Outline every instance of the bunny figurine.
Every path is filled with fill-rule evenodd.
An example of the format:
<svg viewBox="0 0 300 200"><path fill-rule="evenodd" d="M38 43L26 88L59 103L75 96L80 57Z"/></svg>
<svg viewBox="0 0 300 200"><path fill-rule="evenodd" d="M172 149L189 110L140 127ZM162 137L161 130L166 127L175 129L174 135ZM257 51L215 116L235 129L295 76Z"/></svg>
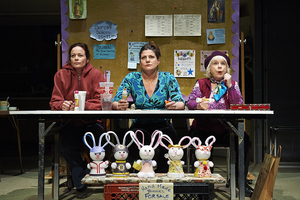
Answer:
<svg viewBox="0 0 300 200"><path fill-rule="evenodd" d="M105 168L107 168L109 163L109 161L103 161L103 160L105 156L105 152L104 148L108 143L107 141L101 148L101 144L102 138L107 134L105 133L104 133L100 136L99 141L99 146L96 146L95 141L94 135L90 132L87 132L83 137L85 145L90 149L90 156L92 160L92 162L88 163L87 168L91 170L90 172L90 176L94 176L105 177L106 175ZM93 148L91 148L86 139L87 136L91 138L93 142ZM105 137L108 138L109 140L109 137Z"/></svg>
<svg viewBox="0 0 300 200"><path fill-rule="evenodd" d="M161 139L159 141L161 145L162 146L168 150L168 154L165 155L166 158L168 158L168 160L167 162L169 166L169 170L167 174L168 177L173 178L183 178L184 176L183 168L182 165L184 165L184 161L181 161L182 158L184 154L183 149L187 148L190 144L191 144L192 140L189 136L182 137L179 142L179 143L174 145L172 140L171 139L168 135L163 134L161 137ZM189 143L183 146L181 144L184 139L188 139ZM167 146L163 143L163 139L167 140L169 143L169 145Z"/></svg>
<svg viewBox="0 0 300 200"><path fill-rule="evenodd" d="M150 145L144 145L144 134L143 132L138 130L135 133L131 132L130 135L132 139L136 144L139 149L139 153L140 157L143 160L138 160L136 161L138 162L133 165L138 164L136 165L140 166L140 170L137 174L139 178L151 178L155 177L155 173L153 169L157 164L155 160L152 160L155 154L154 148L155 150L159 145L159 140L162 134L162 132L157 130L152 133L151 137L151 141ZM137 137L137 132L138 132L142 133L143 139L143 143L140 142ZM153 146L156 136L158 136L158 139L155 145ZM137 169L136 166L135 169Z"/></svg>
<svg viewBox="0 0 300 200"><path fill-rule="evenodd" d="M211 177L211 172L210 167L211 167L215 166L213 162L208 160L211 155L212 144L216 141L216 138L213 136L209 136L206 140L205 142L206 146L202 146L201 144L202 144L201 140L197 137L194 137L192 140L192 144L196 149L195 154L197 159L198 160L194 162L194 166L196 169L195 173L195 177L200 178L207 178ZM211 138L212 140L212 141L209 145L208 143ZM198 142L198 144L195 143Z"/></svg>
<svg viewBox="0 0 300 200"><path fill-rule="evenodd" d="M126 141L126 136L131 134L130 133L134 131L129 131L124 135L123 139L123 143L121 144L118 137L116 133L112 131L108 131L106 136L109 144L114 147L113 154L114 152L114 158L117 160L111 164L112 171L113 177L118 178L122 178L130 176L128 171L131 167L131 164L125 161L128 157L129 151L128 149L129 147L133 142L133 140L130 141L127 146L125 145ZM110 141L109 134L113 134L115 137L117 143L115 145Z"/></svg>

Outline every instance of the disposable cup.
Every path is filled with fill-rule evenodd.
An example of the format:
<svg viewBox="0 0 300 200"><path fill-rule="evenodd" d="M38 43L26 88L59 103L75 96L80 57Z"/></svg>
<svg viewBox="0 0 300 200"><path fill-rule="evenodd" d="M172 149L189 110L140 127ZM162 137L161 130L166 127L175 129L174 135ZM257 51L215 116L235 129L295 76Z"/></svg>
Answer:
<svg viewBox="0 0 300 200"><path fill-rule="evenodd" d="M113 82L101 82L99 83L100 87L100 96L102 108L102 110L111 110L111 106L113 97Z"/></svg>
<svg viewBox="0 0 300 200"><path fill-rule="evenodd" d="M7 111L10 105L8 101L0 101L0 110L1 110L4 111L2 110Z"/></svg>
<svg viewBox="0 0 300 200"><path fill-rule="evenodd" d="M101 100L102 110L111 110L112 105L112 101L113 97L112 96L110 97L105 97L104 99L103 95L100 95Z"/></svg>
<svg viewBox="0 0 300 200"><path fill-rule="evenodd" d="M85 109L86 94L86 91L78 91L79 95L79 111L84 111Z"/></svg>

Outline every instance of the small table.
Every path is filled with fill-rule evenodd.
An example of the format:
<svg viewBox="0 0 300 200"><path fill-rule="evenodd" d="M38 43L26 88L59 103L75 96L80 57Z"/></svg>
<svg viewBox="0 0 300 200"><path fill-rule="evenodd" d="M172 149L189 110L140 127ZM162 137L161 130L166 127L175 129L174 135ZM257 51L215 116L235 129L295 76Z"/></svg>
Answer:
<svg viewBox="0 0 300 200"><path fill-rule="evenodd" d="M231 187L231 199L236 199L236 185L234 151L234 137L238 136L239 152L239 159L238 163L239 167L239 195L240 199L245 199L244 154L244 119L263 119L267 118L267 115L274 114L274 111L232 110L136 110L122 111L118 110L104 111L93 111L89 110L81 111L62 111L40 110L36 110L34 111L9 111L9 115L17 116L19 118L32 118L39 119L39 160L38 183L38 199L43 200L44 198L44 138L55 124L57 122L53 122L45 131L45 120L51 120L56 121L62 119L115 119L154 118L208 118L219 119L230 131L230 156L231 158L230 163L231 179L230 183ZM59 194L58 195L59 185L59 170L58 147L59 135L55 133L55 148L54 171L54 199L58 200ZM238 122L238 128L236 129L228 120L236 119Z"/></svg>

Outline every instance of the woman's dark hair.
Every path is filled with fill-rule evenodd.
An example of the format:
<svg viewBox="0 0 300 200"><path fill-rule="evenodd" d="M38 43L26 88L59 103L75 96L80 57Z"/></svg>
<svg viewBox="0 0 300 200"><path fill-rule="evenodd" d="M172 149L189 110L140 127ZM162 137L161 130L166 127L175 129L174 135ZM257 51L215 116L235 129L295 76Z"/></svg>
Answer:
<svg viewBox="0 0 300 200"><path fill-rule="evenodd" d="M73 48L78 46L84 49L85 53L87 59L90 59L90 55L88 47L85 43L76 43L72 45L71 45L69 49L69 62L71 57L71 52Z"/></svg>
<svg viewBox="0 0 300 200"><path fill-rule="evenodd" d="M149 44L145 44L141 49L139 53L139 56L141 60L141 55L143 51L148 50L152 50L155 54L158 60L161 55L160 51L158 47L158 46L151 42Z"/></svg>

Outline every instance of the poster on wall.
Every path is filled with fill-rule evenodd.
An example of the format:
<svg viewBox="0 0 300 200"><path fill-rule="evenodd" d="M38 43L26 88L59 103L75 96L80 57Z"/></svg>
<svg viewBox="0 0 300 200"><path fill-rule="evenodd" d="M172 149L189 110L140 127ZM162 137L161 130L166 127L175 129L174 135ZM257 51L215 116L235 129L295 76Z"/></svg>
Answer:
<svg viewBox="0 0 300 200"><path fill-rule="evenodd" d="M116 24L111 22L111 21L108 20L104 22L102 21L98 21L97 23L93 24L91 28L89 30L91 34L90 33L90 37L98 41L102 41L105 40L110 41L108 40L116 39L117 37L118 32L117 30L117 26Z"/></svg>
<svg viewBox="0 0 300 200"><path fill-rule="evenodd" d="M197 14L187 14L181 15L175 14L174 17L174 36L201 36L201 15Z"/></svg>
<svg viewBox="0 0 300 200"><path fill-rule="evenodd" d="M94 60L95 59L114 59L116 58L115 53L115 44L100 44L96 45L93 45Z"/></svg>
<svg viewBox="0 0 300 200"><path fill-rule="evenodd" d="M200 71L202 72L206 71L204 65L205 58L212 54L213 51L214 51L216 50L211 51L212 50L203 50L205 51L201 51L200 60ZM227 55L228 55L228 50L217 50L221 52L222 52Z"/></svg>
<svg viewBox="0 0 300 200"><path fill-rule="evenodd" d="M207 34L207 44L225 44L225 29L223 28L219 29L208 29L206 30Z"/></svg>
<svg viewBox="0 0 300 200"><path fill-rule="evenodd" d="M86 0L69 0L69 18L72 19L86 19L87 15L87 5Z"/></svg>
<svg viewBox="0 0 300 200"><path fill-rule="evenodd" d="M139 55L140 50L144 45L148 43L149 42L128 42L128 63L127 68L130 69L137 69L137 64L138 64L140 60Z"/></svg>
<svg viewBox="0 0 300 200"><path fill-rule="evenodd" d="M206 0L208 1L207 4L208 5L207 9L208 19L208 23L225 23L225 0Z"/></svg>
<svg viewBox="0 0 300 200"><path fill-rule="evenodd" d="M145 36L172 36L172 15L145 15Z"/></svg>
<svg viewBox="0 0 300 200"><path fill-rule="evenodd" d="M174 50L174 76L177 77L195 77L195 50Z"/></svg>

